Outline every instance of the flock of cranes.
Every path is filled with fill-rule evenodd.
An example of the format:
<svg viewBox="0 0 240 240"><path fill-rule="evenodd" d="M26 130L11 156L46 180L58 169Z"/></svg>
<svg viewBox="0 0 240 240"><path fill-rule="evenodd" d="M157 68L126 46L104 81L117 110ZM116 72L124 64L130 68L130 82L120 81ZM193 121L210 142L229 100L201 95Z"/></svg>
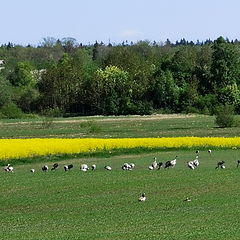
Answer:
<svg viewBox="0 0 240 240"><path fill-rule="evenodd" d="M152 163L148 167L149 170L159 170L162 168L167 169L175 167L177 163L177 160L178 156L174 156L176 157L172 160L166 161L165 163L161 162L157 162L157 158L155 156ZM190 161L186 162L187 167L192 170L193 170L199 167L200 163L199 158L199 150L197 150L195 159ZM87 164L81 164L80 166L80 170L84 172L90 170L94 171L98 168L96 164L92 164L90 168ZM124 163L120 168L124 171L131 171L135 168L135 164L133 163ZM48 172L49 170L53 171L59 168L60 166L58 163L54 163L50 169L48 165L44 165L41 170L44 172ZM2 169L6 172L14 172L14 169L12 165L8 164ZM219 161L216 166L215 169L225 169L225 161ZM146 197L146 193L142 193L138 199L139 202L145 202L147 198ZM65 172L70 170L74 167L72 163L68 165L64 165L63 168ZM103 167L105 170L110 171L112 170L112 166L107 165ZM191 199L187 197L187 198L183 200L190 203ZM237 167L239 167L240 165L240 160L237 160ZM30 169L30 172L34 173L36 169ZM212 150L209 149L208 152L211 156Z"/></svg>
<svg viewBox="0 0 240 240"><path fill-rule="evenodd" d="M157 158L155 157L154 156L154 160L151 165L147 166L149 170L153 170L157 169L159 170L162 168L166 169L175 167L177 160L178 156L174 156L176 157L172 160L164 162L166 163L161 162L157 162ZM199 158L199 150L197 150L195 159L187 162L186 164L189 169L193 170L199 167L200 163ZM97 169L97 165L96 164L92 164L90 168L87 164L81 164L80 166L80 170L84 172L85 172L91 169L93 171ZM132 163L124 163L121 167L122 170L126 171L130 171L134 169L136 164ZM216 166L215 169L225 169L225 161L219 161ZM14 172L14 169L12 165L8 164L2 169L7 172ZM74 167L72 163L68 165L64 165L63 167L64 171L68 171L72 169ZM59 168L59 164L55 162L51 168L51 171L55 170ZM48 172L50 170L49 169L48 165L44 165L42 168L43 173L44 172ZM108 166L104 166L104 169L108 171L112 171L112 167L107 165ZM237 167L239 167L240 165L240 160L237 160ZM34 173L36 169L30 169L30 172ZM212 150L209 149L208 152L211 156Z"/></svg>

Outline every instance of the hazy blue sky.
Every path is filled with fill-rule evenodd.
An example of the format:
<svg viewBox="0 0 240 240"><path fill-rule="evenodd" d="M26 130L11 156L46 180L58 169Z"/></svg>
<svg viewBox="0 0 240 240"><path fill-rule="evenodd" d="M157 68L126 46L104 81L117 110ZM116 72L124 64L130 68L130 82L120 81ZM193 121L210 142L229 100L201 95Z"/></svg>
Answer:
<svg viewBox="0 0 240 240"><path fill-rule="evenodd" d="M87 0L14 0L8 1L4 0L0 0L1 15L0 34L0 44L11 42L25 45L29 43L35 45L42 41L43 37L54 37L60 39L64 37L73 37L79 42L86 43L93 43L97 40L106 43L110 40L111 42L120 43L124 40L132 41L143 40L147 39L151 41L164 42L168 37L172 42L183 38L194 41L198 40L215 39L219 36L227 37L230 39L240 38L240 0L201 0L197 1L191 0Z"/></svg>

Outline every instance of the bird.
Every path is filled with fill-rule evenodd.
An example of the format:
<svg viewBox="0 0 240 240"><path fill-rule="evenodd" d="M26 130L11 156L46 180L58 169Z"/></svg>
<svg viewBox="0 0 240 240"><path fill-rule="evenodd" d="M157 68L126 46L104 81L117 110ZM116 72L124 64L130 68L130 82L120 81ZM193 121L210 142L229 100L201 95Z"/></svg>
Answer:
<svg viewBox="0 0 240 240"><path fill-rule="evenodd" d="M35 169L31 169L30 172L34 173L35 171Z"/></svg>
<svg viewBox="0 0 240 240"><path fill-rule="evenodd" d="M165 163L165 167L164 168L174 167L176 165L176 161L178 156L176 156L175 159L171 160L172 161L168 161Z"/></svg>
<svg viewBox="0 0 240 240"><path fill-rule="evenodd" d="M45 165L42 167L42 171L47 172L48 171L48 167L49 166Z"/></svg>
<svg viewBox="0 0 240 240"><path fill-rule="evenodd" d="M210 148L208 151L208 152L211 156L212 151Z"/></svg>
<svg viewBox="0 0 240 240"><path fill-rule="evenodd" d="M188 163L187 161L187 166L192 170L196 169L195 168L194 162L193 161L189 161Z"/></svg>
<svg viewBox="0 0 240 240"><path fill-rule="evenodd" d="M240 160L237 160L237 166L238 168L240 164Z"/></svg>
<svg viewBox="0 0 240 240"><path fill-rule="evenodd" d="M71 164L69 165L64 165L64 170L67 171L73 168L73 165Z"/></svg>
<svg viewBox="0 0 240 240"><path fill-rule="evenodd" d="M194 161L193 159L193 163L195 167L198 167L200 163L199 162L198 157L197 155Z"/></svg>
<svg viewBox="0 0 240 240"><path fill-rule="evenodd" d="M135 167L135 164L134 163L130 163L131 170L132 169L136 168Z"/></svg>
<svg viewBox="0 0 240 240"><path fill-rule="evenodd" d="M126 163L124 163L122 167L122 170L130 170L131 168L130 164Z"/></svg>
<svg viewBox="0 0 240 240"><path fill-rule="evenodd" d="M8 165L4 167L4 170L7 172L14 172L14 168L9 164L6 164Z"/></svg>
<svg viewBox="0 0 240 240"><path fill-rule="evenodd" d="M80 170L85 172L89 170L89 168L87 164L81 164L80 166Z"/></svg>
<svg viewBox="0 0 240 240"><path fill-rule="evenodd" d="M9 170L10 164L6 164L8 165L3 168L5 170L3 171L9 172Z"/></svg>
<svg viewBox="0 0 240 240"><path fill-rule="evenodd" d="M106 166L103 168L109 171L113 170L112 169L110 166Z"/></svg>
<svg viewBox="0 0 240 240"><path fill-rule="evenodd" d="M153 166L149 166L148 168L149 170L153 170L154 169Z"/></svg>
<svg viewBox="0 0 240 240"><path fill-rule="evenodd" d="M67 166L69 167L68 168L69 170L73 168L73 165L71 164Z"/></svg>
<svg viewBox="0 0 240 240"><path fill-rule="evenodd" d="M96 170L96 165L94 164L91 166L92 170Z"/></svg>
<svg viewBox="0 0 240 240"><path fill-rule="evenodd" d="M8 167L9 172L14 172L14 168L11 166Z"/></svg>
<svg viewBox="0 0 240 240"><path fill-rule="evenodd" d="M196 150L196 154L199 154L200 151L198 150Z"/></svg>
<svg viewBox="0 0 240 240"><path fill-rule="evenodd" d="M182 201L190 202L191 200L188 196L187 198Z"/></svg>
<svg viewBox="0 0 240 240"><path fill-rule="evenodd" d="M158 170L160 170L163 164L163 162L159 162L158 165Z"/></svg>
<svg viewBox="0 0 240 240"><path fill-rule="evenodd" d="M156 159L156 157L154 157L154 162L152 164L153 169L156 169L158 166Z"/></svg>
<svg viewBox="0 0 240 240"><path fill-rule="evenodd" d="M133 163L128 164L130 163L124 163L121 168L123 169L121 170L126 170L131 171L135 168L135 164Z"/></svg>
<svg viewBox="0 0 240 240"><path fill-rule="evenodd" d="M59 166L59 164L58 163L54 163L52 169L50 170L54 170L58 168Z"/></svg>
<svg viewBox="0 0 240 240"><path fill-rule="evenodd" d="M218 169L219 167L223 169L225 169L225 164L224 166L225 161L220 161L219 163L218 161L216 168L214 169Z"/></svg>
<svg viewBox="0 0 240 240"><path fill-rule="evenodd" d="M142 202L146 201L146 194L144 193L139 197L139 201Z"/></svg>

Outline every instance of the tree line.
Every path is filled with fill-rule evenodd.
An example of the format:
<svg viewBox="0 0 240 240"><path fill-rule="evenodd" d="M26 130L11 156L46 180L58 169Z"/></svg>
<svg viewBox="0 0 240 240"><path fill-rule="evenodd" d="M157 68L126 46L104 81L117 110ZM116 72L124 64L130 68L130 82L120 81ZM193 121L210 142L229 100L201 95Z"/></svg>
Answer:
<svg viewBox="0 0 240 240"><path fill-rule="evenodd" d="M236 112L240 114L240 44L238 40L232 41L220 37L214 41L208 40L204 42L190 42L183 39L172 44L169 40L161 44L155 42L141 41L134 43L125 41L121 44L105 44L101 42L87 45L79 44L72 38L65 38L61 40L56 40L52 38L46 38L38 47L15 45L10 43L0 46L0 60L4 60L5 64L0 66L0 117L18 117L24 113L49 114L60 116L95 115L149 114L153 112L176 113L182 112L193 113L214 114L219 105L232 105Z"/></svg>

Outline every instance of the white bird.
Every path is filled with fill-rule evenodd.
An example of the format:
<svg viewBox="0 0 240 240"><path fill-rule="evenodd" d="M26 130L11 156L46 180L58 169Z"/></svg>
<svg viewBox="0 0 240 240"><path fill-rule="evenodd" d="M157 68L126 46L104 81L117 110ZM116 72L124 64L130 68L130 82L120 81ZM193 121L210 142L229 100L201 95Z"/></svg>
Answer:
<svg viewBox="0 0 240 240"><path fill-rule="evenodd" d="M191 199L187 197L188 198L184 199L184 201L189 202L191 201Z"/></svg>
<svg viewBox="0 0 240 240"><path fill-rule="evenodd" d="M126 163L124 163L122 167L123 170L130 170L131 168L130 164Z"/></svg>
<svg viewBox="0 0 240 240"><path fill-rule="evenodd" d="M131 170L132 169L136 168L135 167L135 164L134 163L130 163Z"/></svg>
<svg viewBox="0 0 240 240"><path fill-rule="evenodd" d="M144 193L139 197L139 201L142 202L146 201L146 194Z"/></svg>
<svg viewBox="0 0 240 240"><path fill-rule="evenodd" d="M198 157L197 155L194 161L193 159L193 163L195 167L198 167L200 163L199 162Z"/></svg>
<svg viewBox="0 0 240 240"><path fill-rule="evenodd" d="M187 161L187 165L190 169L194 170L195 169L194 162L193 161L189 161L188 163Z"/></svg>
<svg viewBox="0 0 240 240"><path fill-rule="evenodd" d="M104 168L109 171L111 171L113 169L109 166L105 166Z"/></svg>
<svg viewBox="0 0 240 240"><path fill-rule="evenodd" d="M89 170L89 168L87 164L81 164L80 169L81 170L85 172Z"/></svg>
<svg viewBox="0 0 240 240"><path fill-rule="evenodd" d="M10 164L6 164L8 165L3 168L5 170L3 171L9 172L9 170Z"/></svg>
<svg viewBox="0 0 240 240"><path fill-rule="evenodd" d="M34 173L35 171L35 169L31 169L30 172Z"/></svg>
<svg viewBox="0 0 240 240"><path fill-rule="evenodd" d="M152 164L153 169L156 169L158 165L156 160L154 160L154 162ZM154 159L155 159L155 158L154 157Z"/></svg>
<svg viewBox="0 0 240 240"><path fill-rule="evenodd" d="M134 169L135 165L134 163L128 164L130 163L124 163L122 167L122 170L126 170L130 171Z"/></svg>
<svg viewBox="0 0 240 240"><path fill-rule="evenodd" d="M94 164L90 167L92 167L92 170L96 170L96 165Z"/></svg>
<svg viewBox="0 0 240 240"><path fill-rule="evenodd" d="M177 155L174 160L170 161L170 162L173 168L176 164L177 157Z"/></svg>
<svg viewBox="0 0 240 240"><path fill-rule="evenodd" d="M14 172L14 168L11 166L8 167L9 171L10 172Z"/></svg>
<svg viewBox="0 0 240 240"><path fill-rule="evenodd" d="M4 170L7 172L14 172L14 168L9 164L6 164L8 165L4 167Z"/></svg>
<svg viewBox="0 0 240 240"><path fill-rule="evenodd" d="M211 148L210 150L209 148L208 153L211 154L212 152Z"/></svg>

